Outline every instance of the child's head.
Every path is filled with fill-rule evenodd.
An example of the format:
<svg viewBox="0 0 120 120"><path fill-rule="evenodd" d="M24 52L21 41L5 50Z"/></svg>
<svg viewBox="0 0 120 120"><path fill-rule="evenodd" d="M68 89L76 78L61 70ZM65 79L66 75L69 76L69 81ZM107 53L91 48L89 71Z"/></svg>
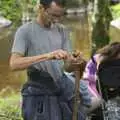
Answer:
<svg viewBox="0 0 120 120"><path fill-rule="evenodd" d="M108 45L107 45L98 51L98 53L102 54L100 55L103 56L104 59L102 60L110 60L118 58L120 58L120 42L114 42L112 43Z"/></svg>

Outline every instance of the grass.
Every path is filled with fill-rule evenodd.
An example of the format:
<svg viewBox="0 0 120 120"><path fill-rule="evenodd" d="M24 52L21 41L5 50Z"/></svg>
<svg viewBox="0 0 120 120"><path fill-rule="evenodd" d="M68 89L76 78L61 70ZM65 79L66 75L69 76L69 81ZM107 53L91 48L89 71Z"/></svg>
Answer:
<svg viewBox="0 0 120 120"><path fill-rule="evenodd" d="M21 110L20 107L21 107L20 103L21 105L20 100L20 95L18 94L13 94L11 95L10 95L6 97L0 97L0 120L22 120L21 115Z"/></svg>

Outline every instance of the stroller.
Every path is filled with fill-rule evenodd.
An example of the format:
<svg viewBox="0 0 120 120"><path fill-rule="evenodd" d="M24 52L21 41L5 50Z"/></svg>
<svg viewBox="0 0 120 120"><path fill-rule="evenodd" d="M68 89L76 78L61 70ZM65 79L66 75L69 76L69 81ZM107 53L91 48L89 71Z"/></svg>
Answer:
<svg viewBox="0 0 120 120"><path fill-rule="evenodd" d="M101 108L98 114L99 114L99 116L99 120L120 120L120 59L113 59L115 60L110 60L102 63L100 64L97 72L98 79L97 84L98 90L101 95L103 99L103 101L100 108ZM94 117L94 120L98 120L97 118L95 119ZM102 115L100 115L101 114L102 112Z"/></svg>

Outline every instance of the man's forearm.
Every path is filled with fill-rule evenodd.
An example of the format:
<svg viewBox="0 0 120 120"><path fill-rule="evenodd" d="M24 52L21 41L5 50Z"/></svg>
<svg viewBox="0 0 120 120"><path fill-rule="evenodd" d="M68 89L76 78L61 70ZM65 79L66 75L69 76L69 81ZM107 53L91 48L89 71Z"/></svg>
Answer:
<svg viewBox="0 0 120 120"><path fill-rule="evenodd" d="M54 59L59 60L66 59L68 57L68 53L65 51L61 49L57 49L59 50L56 50L52 52L47 53L40 55L28 57L24 57L18 53L14 53L11 55L10 62L10 66L12 70L19 70L28 68L30 65L40 62L48 60L52 60L52 59L56 60Z"/></svg>
<svg viewBox="0 0 120 120"><path fill-rule="evenodd" d="M50 55L49 54L45 54L36 56L28 57L23 57L19 55L15 54L13 54L10 59L10 68L13 70L20 70L28 68L30 65L40 62L47 60L50 60Z"/></svg>

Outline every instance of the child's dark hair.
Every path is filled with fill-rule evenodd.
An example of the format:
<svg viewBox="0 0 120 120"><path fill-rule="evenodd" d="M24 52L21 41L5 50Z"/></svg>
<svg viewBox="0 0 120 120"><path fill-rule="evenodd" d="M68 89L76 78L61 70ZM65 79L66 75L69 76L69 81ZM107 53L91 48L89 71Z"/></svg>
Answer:
<svg viewBox="0 0 120 120"><path fill-rule="evenodd" d="M102 57L103 55L104 59L105 60L109 60L116 59L120 54L120 42L114 42L104 47L97 52L101 54Z"/></svg>

